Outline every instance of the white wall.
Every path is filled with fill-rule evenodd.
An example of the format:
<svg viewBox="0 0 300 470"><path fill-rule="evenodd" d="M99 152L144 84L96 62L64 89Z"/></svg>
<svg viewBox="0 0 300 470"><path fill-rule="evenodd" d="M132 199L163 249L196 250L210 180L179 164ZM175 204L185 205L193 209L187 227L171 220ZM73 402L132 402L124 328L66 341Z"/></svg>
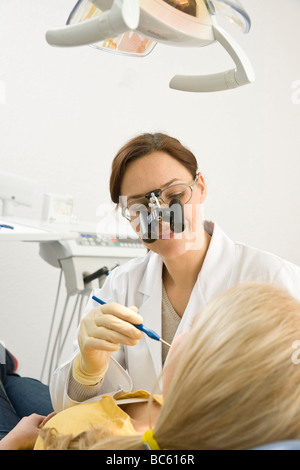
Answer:
<svg viewBox="0 0 300 470"><path fill-rule="evenodd" d="M0 2L0 169L39 180L38 198L33 208L17 208L16 216L40 217L43 192L73 194L75 202L75 212L79 219L95 221L98 204L109 201L108 182L111 163L116 151L130 137L144 131L164 131L177 137L195 153L208 185L208 197L206 205L206 218L215 220L232 238L274 253L300 265L300 184L300 131L300 60L300 2L296 0L242 0L254 23L250 35L243 36L232 27L227 28L248 54L256 71L257 78L255 84L235 90L213 94L189 94L168 89L169 79L176 73L209 73L231 67L231 60L218 44L195 51L158 45L149 57L142 59L117 57L87 47L64 49L51 48L44 39L45 30L63 24L76 0L10 0ZM38 244L0 242L0 337L19 359L21 374L39 377L56 293L59 271L42 261L38 254Z"/></svg>

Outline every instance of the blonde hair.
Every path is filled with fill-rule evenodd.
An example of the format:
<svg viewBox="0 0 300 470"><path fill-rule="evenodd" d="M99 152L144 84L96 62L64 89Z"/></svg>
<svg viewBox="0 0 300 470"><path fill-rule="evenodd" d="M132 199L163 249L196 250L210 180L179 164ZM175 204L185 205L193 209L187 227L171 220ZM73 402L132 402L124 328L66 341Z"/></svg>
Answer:
<svg viewBox="0 0 300 470"><path fill-rule="evenodd" d="M181 449L185 450L202 449L249 449L265 443L300 438L300 370L292 361L292 344L300 335L300 304L284 290L269 284L252 283L236 286L221 294L208 304L199 315L188 335L170 361L177 361L176 370L166 396L157 422L153 430L155 438L162 449ZM106 437L90 444L88 448L105 449L143 449L141 435L128 437Z"/></svg>

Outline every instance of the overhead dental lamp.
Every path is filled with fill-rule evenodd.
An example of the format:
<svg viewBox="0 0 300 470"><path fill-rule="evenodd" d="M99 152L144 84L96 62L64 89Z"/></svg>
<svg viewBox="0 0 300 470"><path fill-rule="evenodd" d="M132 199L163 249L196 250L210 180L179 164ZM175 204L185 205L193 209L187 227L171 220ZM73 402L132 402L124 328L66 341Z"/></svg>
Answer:
<svg viewBox="0 0 300 470"><path fill-rule="evenodd" d="M231 89L253 82L255 77L251 63L241 48L230 35L217 24L217 16L223 16L238 27L243 33L248 33L251 25L250 18L238 0L103 0L79 0L72 11L64 27L49 30L46 34L46 39L49 44L55 46L68 46L90 45L99 49L137 56L144 56L150 53L157 42L173 46L188 47L200 47L212 44L217 41L224 47L234 61L236 67L223 72L207 75L193 76L177 75L172 78L169 85L173 89L194 92L207 92Z"/></svg>

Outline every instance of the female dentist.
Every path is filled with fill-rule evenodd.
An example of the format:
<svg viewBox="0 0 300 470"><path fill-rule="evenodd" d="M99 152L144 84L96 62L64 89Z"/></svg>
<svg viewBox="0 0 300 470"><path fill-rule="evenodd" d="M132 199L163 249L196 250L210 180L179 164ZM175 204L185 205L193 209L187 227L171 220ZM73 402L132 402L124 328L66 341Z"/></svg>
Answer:
<svg viewBox="0 0 300 470"><path fill-rule="evenodd" d="M124 145L117 154L113 162L110 183L111 201L121 205L122 212L141 238L138 207L149 205L149 195L155 194L163 206L175 198L181 202L184 211L185 227L183 233L173 233L168 222L160 221L156 240L145 244L149 250L144 258L134 259L112 271L102 288L95 290L92 294L105 301L106 305L100 306L90 296L78 333L78 339L74 344L74 356L55 371L50 386L50 390L54 409L58 411L82 401L99 399L102 395L112 395L142 389L151 391L161 371L168 351L167 347L145 335L133 325L143 323L160 334L163 339L170 343L177 335L190 329L194 318L216 295L234 285L251 281L272 283L284 288L300 301L300 267L273 255L233 241L227 237L215 223L203 221L201 208L206 198L205 182L198 168L196 157L176 139L164 134L156 133L137 136ZM159 383L155 393L161 392Z"/></svg>

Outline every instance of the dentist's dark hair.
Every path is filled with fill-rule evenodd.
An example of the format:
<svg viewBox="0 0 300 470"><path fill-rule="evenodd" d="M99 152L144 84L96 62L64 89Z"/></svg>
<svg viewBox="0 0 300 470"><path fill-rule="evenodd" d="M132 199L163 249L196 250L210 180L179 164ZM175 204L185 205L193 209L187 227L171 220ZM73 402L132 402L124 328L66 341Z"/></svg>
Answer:
<svg viewBox="0 0 300 470"><path fill-rule="evenodd" d="M164 152L178 161L190 172L193 178L196 177L198 165L196 157L194 155L189 149L182 145L180 141L168 135L161 133L144 133L133 138L126 143L118 152L113 160L110 181L110 192L112 201L117 204L119 203L119 197L121 194L121 184L128 164L136 160L155 152Z"/></svg>

